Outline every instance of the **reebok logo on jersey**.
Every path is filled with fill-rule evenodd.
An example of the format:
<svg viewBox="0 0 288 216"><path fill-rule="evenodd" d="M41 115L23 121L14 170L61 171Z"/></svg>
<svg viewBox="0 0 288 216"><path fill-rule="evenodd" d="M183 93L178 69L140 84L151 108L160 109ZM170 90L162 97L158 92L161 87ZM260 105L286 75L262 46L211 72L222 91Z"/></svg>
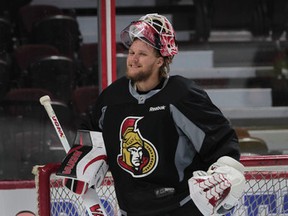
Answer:
<svg viewBox="0 0 288 216"><path fill-rule="evenodd" d="M154 107L150 107L149 112L160 111L161 110L165 110L166 106L164 105L160 106Z"/></svg>

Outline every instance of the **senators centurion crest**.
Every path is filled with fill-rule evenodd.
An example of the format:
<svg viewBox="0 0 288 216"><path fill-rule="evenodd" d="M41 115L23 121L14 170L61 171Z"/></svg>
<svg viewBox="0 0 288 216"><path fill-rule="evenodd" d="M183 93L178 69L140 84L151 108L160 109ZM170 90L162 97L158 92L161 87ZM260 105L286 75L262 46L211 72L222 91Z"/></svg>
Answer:
<svg viewBox="0 0 288 216"><path fill-rule="evenodd" d="M143 118L141 117L128 117L122 121L120 132L120 153L118 156L117 161L120 167L129 173L134 177L143 177L149 175L156 167L158 163L158 154L153 144L148 140L142 137L141 133L137 126L137 122Z"/></svg>

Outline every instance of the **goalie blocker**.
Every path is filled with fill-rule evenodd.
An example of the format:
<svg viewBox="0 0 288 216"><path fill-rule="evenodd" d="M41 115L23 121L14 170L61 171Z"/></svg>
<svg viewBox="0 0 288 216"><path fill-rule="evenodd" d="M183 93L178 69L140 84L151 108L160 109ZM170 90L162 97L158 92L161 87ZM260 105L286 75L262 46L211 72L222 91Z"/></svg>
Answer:
<svg viewBox="0 0 288 216"><path fill-rule="evenodd" d="M223 156L210 166L207 172L201 171L197 171L193 172L193 177L189 179L188 183L190 192L190 196L198 208L204 216L217 215L224 215L229 211L235 206L236 206L239 199L242 195L244 191L245 182L244 171L244 166L239 162L232 158L227 156Z"/></svg>
<svg viewBox="0 0 288 216"><path fill-rule="evenodd" d="M107 158L106 151L104 143L101 132L92 131L78 130L76 138L73 146L70 150L67 155L62 162L60 167L56 174L58 176L62 177L64 182L65 187L66 187L73 192L79 195L82 195L86 193L87 189L93 187L93 186L98 187L100 186L108 170Z"/></svg>

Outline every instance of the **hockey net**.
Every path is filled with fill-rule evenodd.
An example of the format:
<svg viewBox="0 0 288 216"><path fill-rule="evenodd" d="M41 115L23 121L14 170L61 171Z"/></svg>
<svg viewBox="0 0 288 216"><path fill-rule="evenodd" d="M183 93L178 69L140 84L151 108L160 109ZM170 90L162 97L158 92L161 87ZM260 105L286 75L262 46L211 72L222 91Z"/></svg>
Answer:
<svg viewBox="0 0 288 216"><path fill-rule="evenodd" d="M238 204L233 210L225 215L228 216L232 215L239 216L261 216L288 215L288 155L274 155L272 156L242 156L241 161L245 167L246 186L245 191ZM62 186L62 181L54 175L60 164L46 164L48 165L34 167L35 181L38 194L38 216L83 216L87 215L85 208L82 203L81 198L73 194L68 190ZM114 189L113 179L109 172L104 180L101 187L96 190L109 216L118 216L120 214Z"/></svg>

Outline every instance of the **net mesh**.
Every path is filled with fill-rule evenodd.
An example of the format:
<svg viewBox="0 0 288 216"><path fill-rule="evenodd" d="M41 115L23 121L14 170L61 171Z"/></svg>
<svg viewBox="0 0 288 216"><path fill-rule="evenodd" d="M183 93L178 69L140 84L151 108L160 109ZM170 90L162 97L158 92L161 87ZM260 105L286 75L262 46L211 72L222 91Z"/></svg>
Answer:
<svg viewBox="0 0 288 216"><path fill-rule="evenodd" d="M271 160L261 156L260 160L256 158L242 161L245 166L245 179L246 177L245 191L243 195L239 200L238 205L225 215L227 216L233 215L238 216L271 216L278 215L283 216L288 215L288 158L275 158ZM87 215L82 199L78 196L72 193L67 189L62 186L62 181L55 175L56 169L60 166L55 164L47 168L50 171L37 169L36 178L36 184L38 193L39 215L42 216L83 216ZM117 216L121 215L117 203L114 187L113 179L110 173L108 173L101 186L96 190L109 216ZM46 190L49 195L45 195L45 190Z"/></svg>
<svg viewBox="0 0 288 216"><path fill-rule="evenodd" d="M75 216L86 215L86 210L81 197L73 193L68 189L62 186L62 180L58 179L53 173L50 179L50 193L51 211L51 215L56 216L63 214L63 215ZM105 209L108 216L113 216L118 215L118 206L113 184L113 178L109 172L104 179L102 185L98 188L97 188L95 193L97 193Z"/></svg>
<svg viewBox="0 0 288 216"><path fill-rule="evenodd" d="M260 171L246 172L246 179L245 192L239 201L239 204L227 215L247 216L245 215L254 216L282 215L288 215L288 171L280 171L276 172L272 170L270 171Z"/></svg>

